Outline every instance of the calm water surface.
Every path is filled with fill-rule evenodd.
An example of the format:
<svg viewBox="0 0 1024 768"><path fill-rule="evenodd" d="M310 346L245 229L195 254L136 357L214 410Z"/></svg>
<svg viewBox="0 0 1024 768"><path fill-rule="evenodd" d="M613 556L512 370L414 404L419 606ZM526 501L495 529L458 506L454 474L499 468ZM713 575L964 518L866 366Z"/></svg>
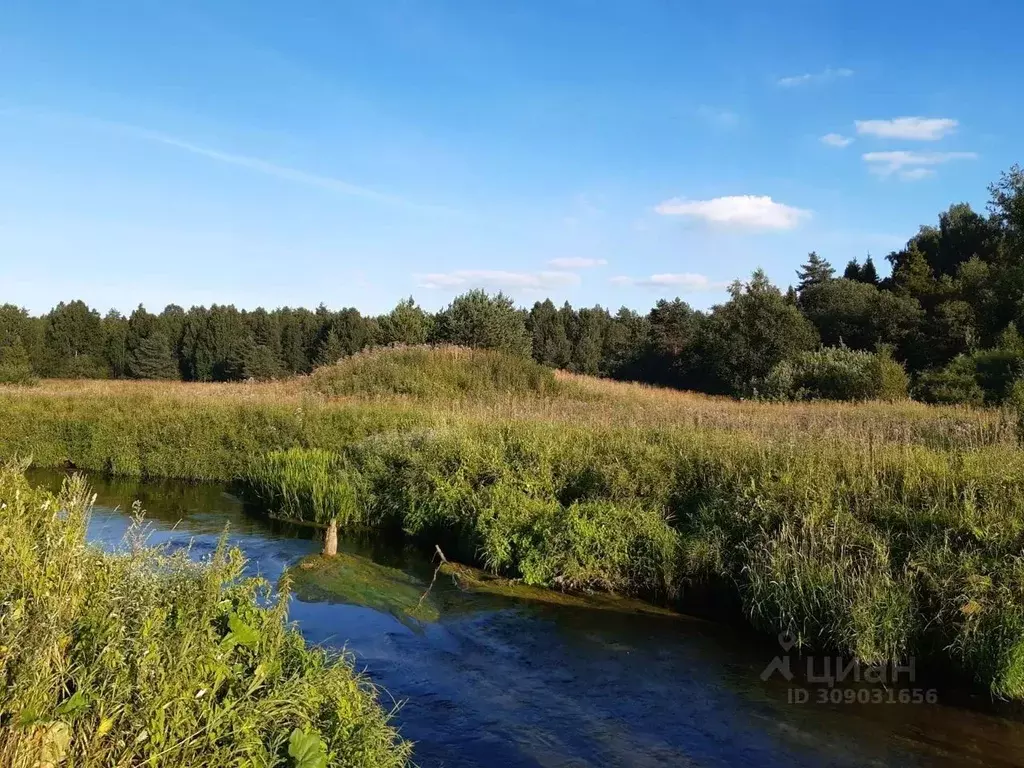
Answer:
<svg viewBox="0 0 1024 768"><path fill-rule="evenodd" d="M939 704L791 704L785 680L761 681L761 673L780 649L737 630L686 617L635 616L576 607L540 605L503 598L477 598L458 591L442 576L431 593L437 612L437 621L423 622L308 591L292 598L291 615L309 641L349 649L386 698L402 704L395 718L404 736L416 743L415 758L420 767L583 766L1024 766L1024 717L992 707L986 696L964 697L939 688ZM251 572L276 582L286 568L320 548L309 531L278 524L246 511L238 500L218 486L110 481L92 477L98 500L88 531L92 541L116 549L131 523L131 501L142 500L152 543L191 547L196 558L210 554L227 527L230 542L246 552ZM432 569L427 561L374 543L347 541L341 548L429 582ZM34 472L36 482L59 486L61 475Z"/></svg>

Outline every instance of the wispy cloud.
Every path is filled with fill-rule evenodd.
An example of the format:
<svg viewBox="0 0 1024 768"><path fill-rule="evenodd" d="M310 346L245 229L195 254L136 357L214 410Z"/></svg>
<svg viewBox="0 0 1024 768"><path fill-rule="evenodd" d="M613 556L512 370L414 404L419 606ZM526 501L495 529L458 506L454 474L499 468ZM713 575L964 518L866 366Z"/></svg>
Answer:
<svg viewBox="0 0 1024 768"><path fill-rule="evenodd" d="M51 111L44 109L15 108L9 111L35 119L65 123L135 138L166 146L220 163L234 166L286 181L322 189L332 192L388 205L429 212L454 214L459 212L447 207L422 203L328 175L311 172L276 163L259 157L234 153L206 146L162 132L143 127L75 114Z"/></svg>
<svg viewBox="0 0 1024 768"><path fill-rule="evenodd" d="M699 118L709 124L717 128L724 129L730 129L737 126L740 119L737 113L728 109L707 105L702 105L697 108L696 113Z"/></svg>
<svg viewBox="0 0 1024 768"><path fill-rule="evenodd" d="M895 151L869 152L862 155L863 160L867 163L870 172L885 177L895 174L905 180L919 180L935 174L932 167L957 160L977 159L977 154L973 152L922 152L899 150Z"/></svg>
<svg viewBox="0 0 1024 768"><path fill-rule="evenodd" d="M853 143L854 139L837 133L830 133L821 137L820 140L825 145L838 148L844 148Z"/></svg>
<svg viewBox="0 0 1024 768"><path fill-rule="evenodd" d="M655 207L655 213L667 216L680 216L699 219L711 224L731 228L773 230L787 230L795 228L803 220L811 216L810 211L775 202L768 196L741 195L721 197L702 201L694 201L675 198L663 202Z"/></svg>
<svg viewBox="0 0 1024 768"><path fill-rule="evenodd" d="M261 158L230 153L202 146L171 136L141 129L130 127L132 131L141 137L222 163L239 167L284 180L389 205L428 211L453 213L453 210L445 207L419 203L330 176L313 173L274 163Z"/></svg>
<svg viewBox="0 0 1024 768"><path fill-rule="evenodd" d="M482 288L512 292L517 291L537 291L574 286L581 282L580 276L576 273L564 271L549 271L527 272L496 270L474 270L470 269L436 273L419 274L415 276L418 286L427 289L437 289L454 288L461 289Z"/></svg>
<svg viewBox="0 0 1024 768"><path fill-rule="evenodd" d="M900 117L886 120L882 119L862 120L855 121L857 133L861 135L869 135L882 138L894 138L910 140L936 141L954 132L958 126L958 121L950 118L929 118L917 116L913 117Z"/></svg>
<svg viewBox="0 0 1024 768"><path fill-rule="evenodd" d="M559 270L587 269L605 265L608 263L605 259L601 259L584 257L563 257L549 260L547 265Z"/></svg>
<svg viewBox="0 0 1024 768"><path fill-rule="evenodd" d="M623 286L633 286L653 288L675 288L687 292L699 292L723 288L727 284L713 282L705 275L694 273L661 273L643 277L617 276L610 279L611 284Z"/></svg>
<svg viewBox="0 0 1024 768"><path fill-rule="evenodd" d="M826 68L825 70L815 73L805 73L797 75L782 77L775 81L777 85L784 88L791 88L818 83L822 83L841 78L846 78L851 77L854 73L853 69L845 68Z"/></svg>

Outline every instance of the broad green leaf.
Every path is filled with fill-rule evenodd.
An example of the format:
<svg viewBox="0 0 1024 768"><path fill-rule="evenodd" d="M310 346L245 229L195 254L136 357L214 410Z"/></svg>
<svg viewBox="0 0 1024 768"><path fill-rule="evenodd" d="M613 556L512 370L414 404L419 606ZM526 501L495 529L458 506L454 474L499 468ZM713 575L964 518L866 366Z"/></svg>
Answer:
<svg viewBox="0 0 1024 768"><path fill-rule="evenodd" d="M296 727L290 735L288 754L294 761L294 768L327 768L327 755L325 746L318 734L305 731Z"/></svg>
<svg viewBox="0 0 1024 768"><path fill-rule="evenodd" d="M236 614L232 613L229 618L228 624L229 632L225 637L223 641L224 645L229 646L240 645L251 648L255 647L259 639L259 633L247 624L240 618Z"/></svg>
<svg viewBox="0 0 1024 768"><path fill-rule="evenodd" d="M56 708L55 714L59 716L68 715L73 715L89 706L89 698L78 689L71 697L66 700Z"/></svg>

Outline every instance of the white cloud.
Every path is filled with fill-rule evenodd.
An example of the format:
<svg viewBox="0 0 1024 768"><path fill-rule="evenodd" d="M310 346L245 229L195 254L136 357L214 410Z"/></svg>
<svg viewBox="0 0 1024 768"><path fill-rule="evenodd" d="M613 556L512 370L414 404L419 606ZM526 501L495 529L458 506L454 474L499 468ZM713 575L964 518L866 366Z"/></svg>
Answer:
<svg viewBox="0 0 1024 768"><path fill-rule="evenodd" d="M727 109L706 105L701 105L697 110L697 116L708 123L720 128L727 129L735 127L739 122L739 116L734 112Z"/></svg>
<svg viewBox="0 0 1024 768"><path fill-rule="evenodd" d="M936 175L936 171L930 168L918 167L900 172L900 178L907 181L919 180Z"/></svg>
<svg viewBox="0 0 1024 768"><path fill-rule="evenodd" d="M821 137L820 140L824 145L840 148L844 148L852 144L855 139L835 133L830 133Z"/></svg>
<svg viewBox="0 0 1024 768"><path fill-rule="evenodd" d="M558 271L520 272L499 270L455 270L450 272L415 275L419 287L430 289L453 288L482 288L505 291L521 291L544 290L577 285L580 283L580 275L570 272Z"/></svg>
<svg viewBox="0 0 1024 768"><path fill-rule="evenodd" d="M930 167L956 160L977 159L977 154L973 152L922 152L899 150L895 151L869 152L862 155L863 160L867 163L870 172L885 177L895 174L906 180L918 180L934 174Z"/></svg>
<svg viewBox="0 0 1024 768"><path fill-rule="evenodd" d="M912 140L933 141L938 140L955 131L958 126L958 120L948 118L900 117L894 119L884 120L855 120L856 132L861 135L868 135L884 138L894 138Z"/></svg>
<svg viewBox="0 0 1024 768"><path fill-rule="evenodd" d="M638 278L626 276L618 276L611 278L610 282L617 285L662 288L675 288L680 289L684 292L696 292L717 289L722 287L726 284L712 282L709 278L703 275L694 273L662 273L643 278Z"/></svg>
<svg viewBox="0 0 1024 768"><path fill-rule="evenodd" d="M549 260L547 265L556 269L561 270L584 269L607 265L607 260L584 257L562 257Z"/></svg>
<svg viewBox="0 0 1024 768"><path fill-rule="evenodd" d="M847 78L854 74L853 70L848 68L827 68L821 72L815 73L807 73L779 78L776 83L779 87L790 88L817 83L822 83L839 78Z"/></svg>
<svg viewBox="0 0 1024 768"><path fill-rule="evenodd" d="M660 203L654 210L659 214L667 216L686 216L700 219L713 224L728 227L751 229L786 230L793 229L804 219L811 215L810 211L775 202L768 196L741 195L721 197L702 201L694 201L675 198Z"/></svg>

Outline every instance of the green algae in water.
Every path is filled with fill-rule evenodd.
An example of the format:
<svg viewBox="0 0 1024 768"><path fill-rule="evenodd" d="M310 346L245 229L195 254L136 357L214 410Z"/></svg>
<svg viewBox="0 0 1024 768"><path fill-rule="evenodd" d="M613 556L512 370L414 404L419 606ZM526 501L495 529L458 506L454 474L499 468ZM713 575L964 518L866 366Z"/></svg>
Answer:
<svg viewBox="0 0 1024 768"><path fill-rule="evenodd" d="M336 556L328 557L313 554L287 570L292 582L292 593L304 602L332 602L363 606L393 616L404 624L434 622L439 619L439 612L427 593L429 585L399 569L378 564L366 558L339 552Z"/></svg>
<svg viewBox="0 0 1024 768"><path fill-rule="evenodd" d="M457 563L446 561L440 565L440 573L450 576L462 591L478 595L486 595L516 601L548 604L558 606L610 611L627 614L642 614L681 618L682 615L668 609L633 599L605 593L586 594L563 592L529 585L490 574L484 571Z"/></svg>
<svg viewBox="0 0 1024 768"><path fill-rule="evenodd" d="M378 564L365 557L340 552L335 556L310 555L289 569L293 593L303 602L332 602L362 606L391 615L408 626L437 622L444 613L453 615L506 608L525 603L608 611L626 614L642 614L681 618L678 613L637 600L606 594L574 594L527 585L490 574L478 569L448 561L442 563L433 583L418 578L400 569Z"/></svg>

